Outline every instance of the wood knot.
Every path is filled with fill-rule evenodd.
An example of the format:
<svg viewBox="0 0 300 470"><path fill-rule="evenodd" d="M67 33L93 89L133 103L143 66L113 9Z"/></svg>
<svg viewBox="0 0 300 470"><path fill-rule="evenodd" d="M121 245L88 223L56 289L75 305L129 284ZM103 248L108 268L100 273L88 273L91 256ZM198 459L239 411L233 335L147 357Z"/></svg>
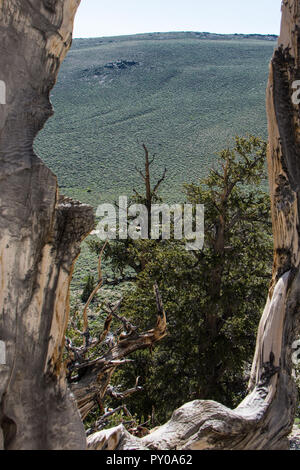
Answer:
<svg viewBox="0 0 300 470"><path fill-rule="evenodd" d="M271 350L269 358L269 362L263 363L263 372L261 375L260 382L260 386L267 386L269 383L271 378L280 371L280 367L276 366L275 367L274 361L275 363L275 357L273 352Z"/></svg>
<svg viewBox="0 0 300 470"><path fill-rule="evenodd" d="M43 0L43 4L46 9L52 13L55 13L56 11L57 0Z"/></svg>
<svg viewBox="0 0 300 470"><path fill-rule="evenodd" d="M276 187L274 197L274 201L276 208L279 212L283 212L286 215L288 215L295 200L295 195L291 189L289 182L286 176L282 174L277 176L275 183L276 183Z"/></svg>

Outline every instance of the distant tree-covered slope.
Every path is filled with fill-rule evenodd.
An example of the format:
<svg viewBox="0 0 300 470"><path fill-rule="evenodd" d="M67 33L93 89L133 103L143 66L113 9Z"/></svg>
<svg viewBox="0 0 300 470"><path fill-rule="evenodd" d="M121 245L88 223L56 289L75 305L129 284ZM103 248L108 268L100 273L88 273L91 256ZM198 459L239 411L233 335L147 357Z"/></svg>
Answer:
<svg viewBox="0 0 300 470"><path fill-rule="evenodd" d="M57 175L63 193L97 206L100 202L113 200L120 194L130 193L133 187L137 187L138 175L133 170L142 158L140 142L145 142L153 152L159 153L158 175L163 167L168 167L168 182L163 189L164 200L178 200L183 182L192 182L205 175L212 164L217 151L231 143L234 136L249 133L266 138L265 93L269 61L276 42L274 36L211 35L207 33L155 33L142 35L107 38L75 40L61 70L58 83L51 98L55 108L55 115L47 124L35 143L37 152Z"/></svg>

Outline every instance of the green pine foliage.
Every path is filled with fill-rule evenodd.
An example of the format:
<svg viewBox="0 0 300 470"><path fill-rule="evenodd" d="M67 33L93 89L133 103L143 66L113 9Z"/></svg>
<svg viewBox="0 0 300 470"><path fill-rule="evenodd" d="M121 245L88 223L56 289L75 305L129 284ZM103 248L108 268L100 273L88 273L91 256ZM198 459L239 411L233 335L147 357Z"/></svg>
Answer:
<svg viewBox="0 0 300 470"><path fill-rule="evenodd" d="M190 400L199 399L213 399L231 407L236 405L246 393L248 374L254 351L257 328L267 294L272 264L272 237L269 196L259 189L265 174L266 142L254 137L242 138L236 137L234 149L225 149L220 153L215 167L197 184L186 184L184 188L188 203L205 205L205 243L202 251L186 251L184 240L149 240L123 243L113 242L106 256L115 264L120 250L128 257L126 263L132 267L137 266L135 282L125 295L122 313L141 329L149 328L153 323L155 304L152 290L154 282L158 282L168 320L168 336L159 343L150 355L148 351L140 351L133 356L135 363L116 372L114 380L125 388L134 382L136 376L140 376L145 391L127 400L131 411L145 418L155 411L157 422L164 422L175 408Z"/></svg>

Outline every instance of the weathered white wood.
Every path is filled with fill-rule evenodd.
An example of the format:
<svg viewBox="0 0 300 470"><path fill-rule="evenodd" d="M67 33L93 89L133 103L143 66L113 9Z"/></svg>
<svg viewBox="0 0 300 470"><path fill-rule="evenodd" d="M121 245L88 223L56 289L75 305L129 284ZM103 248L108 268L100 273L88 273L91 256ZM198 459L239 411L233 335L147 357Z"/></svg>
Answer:
<svg viewBox="0 0 300 470"><path fill-rule="evenodd" d="M64 344L64 336L68 317L69 285L74 262L79 253L80 243L93 227L93 212L91 208L59 196L56 177L33 152L33 140L53 111L49 99L49 93L55 82L59 66L71 44L74 15L79 4L79 0L0 0L0 79L5 81L6 95L6 104L0 106L0 339L6 344L6 364L0 364L0 448L11 449L84 449L86 445L85 433L75 402L66 385L62 355Z"/></svg>
<svg viewBox="0 0 300 470"><path fill-rule="evenodd" d="M279 365L286 360L286 350L289 345L283 344L284 340L283 327L286 314L290 314L287 302L287 295L290 272L286 272L275 287L272 299L268 301L261 321L255 358L255 365L252 374L252 390L246 398L235 410L231 410L220 404L213 401L205 401L197 400L186 404L174 412L170 421L142 439L135 438L128 442L124 440L125 430L118 434L119 439L115 448L125 450L131 449L134 441L136 446L140 444L149 449L167 450L172 449L198 450L211 449L253 449L281 449L288 448L288 437L293 423L294 409L290 401L294 397L295 389L293 381L289 375ZM91 437L95 446L99 439L103 445L104 433L99 432ZM291 289L292 295L297 294L300 277L295 280L295 291Z"/></svg>

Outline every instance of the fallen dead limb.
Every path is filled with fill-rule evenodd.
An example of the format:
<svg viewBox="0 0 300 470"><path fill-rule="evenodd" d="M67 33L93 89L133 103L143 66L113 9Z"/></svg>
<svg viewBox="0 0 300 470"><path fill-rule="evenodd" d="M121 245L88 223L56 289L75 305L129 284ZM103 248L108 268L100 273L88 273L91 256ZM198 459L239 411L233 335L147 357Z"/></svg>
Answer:
<svg viewBox="0 0 300 470"><path fill-rule="evenodd" d="M101 260L105 248L105 244L100 255L98 264L99 282L89 298L83 310L84 324L84 330L82 334L84 338L84 345L75 348L70 339L66 338L66 349L68 353L67 365L70 388L74 395L83 421L91 411L98 407L103 411L105 397L109 395L115 398L123 399L141 389L138 385L138 378L134 388L121 392L114 390L110 385L111 378L116 368L131 361L128 356L138 350L152 348L156 342L162 339L166 334L166 317L157 284L153 287L157 306L157 317L156 326L148 331L139 333L136 327L124 317L119 316L116 312L120 309L122 300L118 301L114 306L107 305L106 309L107 316L103 330L99 338L90 338L90 331L88 325L88 308L93 298L98 291L102 283ZM111 333L111 325L114 318L123 325L124 329L118 337ZM107 343L108 333L112 336Z"/></svg>

